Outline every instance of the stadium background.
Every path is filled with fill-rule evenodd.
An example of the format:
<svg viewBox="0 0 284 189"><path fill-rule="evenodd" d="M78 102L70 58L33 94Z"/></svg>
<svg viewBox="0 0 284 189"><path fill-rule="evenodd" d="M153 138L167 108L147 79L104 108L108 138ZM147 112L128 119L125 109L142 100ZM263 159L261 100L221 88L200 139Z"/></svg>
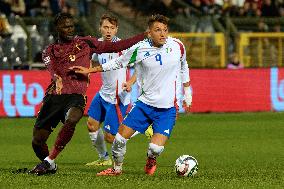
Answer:
<svg viewBox="0 0 284 189"><path fill-rule="evenodd" d="M40 106L40 100L43 96L42 92L48 82L48 75L42 76L45 72L32 72L36 70L44 70L44 66L41 60L41 52L46 45L54 41L55 33L51 16L60 11L68 12L76 16L76 29L79 35L88 35L99 36L98 29L99 16L108 11L119 17L119 31L118 36L122 38L129 37L145 30L147 17L153 13L163 13L171 18L170 26L171 36L181 39L187 48L187 57L191 71L194 104L192 112L229 112L252 111L284 111L283 78L283 32L284 15L283 0L227 0L223 1L205 0L169 0L153 1L101 0L94 1L86 0L70 0L68 1L43 1L39 3L32 1L25 2L26 8L21 11L19 3L17 9L13 8L14 4L5 4L10 7L10 13L1 0L1 12L0 69L10 71L0 71L0 116L35 116ZM92 83L88 93L89 99L99 89L100 79L96 74L96 83ZM241 63L235 67L245 69L227 69L233 61ZM137 96L134 89L133 100ZM270 5L265 1L270 1Z"/></svg>

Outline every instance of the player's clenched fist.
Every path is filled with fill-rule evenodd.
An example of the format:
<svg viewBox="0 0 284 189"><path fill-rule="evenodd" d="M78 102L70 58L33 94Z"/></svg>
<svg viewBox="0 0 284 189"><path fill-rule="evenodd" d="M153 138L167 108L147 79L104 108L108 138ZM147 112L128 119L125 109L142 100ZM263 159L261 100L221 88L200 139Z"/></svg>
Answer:
<svg viewBox="0 0 284 189"><path fill-rule="evenodd" d="M184 87L184 95L183 106L186 112L189 112L192 104L192 93L190 87Z"/></svg>

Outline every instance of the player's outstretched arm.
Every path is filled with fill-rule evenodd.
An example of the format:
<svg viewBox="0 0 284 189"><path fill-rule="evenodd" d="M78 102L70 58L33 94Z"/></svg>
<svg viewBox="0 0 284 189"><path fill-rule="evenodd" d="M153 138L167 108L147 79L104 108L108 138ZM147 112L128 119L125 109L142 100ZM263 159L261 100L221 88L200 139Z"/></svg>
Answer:
<svg viewBox="0 0 284 189"><path fill-rule="evenodd" d="M73 66L69 68L69 69L74 71L75 73L86 74L100 72L104 71L103 70L101 65L97 66L88 68L80 66Z"/></svg>
<svg viewBox="0 0 284 189"><path fill-rule="evenodd" d="M142 33L133 37L115 42L103 41L99 41L95 38L89 37L88 39L87 37L81 38L88 43L91 48L93 52L98 54L105 53L119 52L129 48L134 45L140 41L144 40L148 35L148 34L149 33L146 32Z"/></svg>
<svg viewBox="0 0 284 189"><path fill-rule="evenodd" d="M141 56L140 59L137 57L139 46L135 45L129 49L122 55L117 58L111 60L101 65L89 68L87 68L80 66L73 66L69 68L77 73L85 74L99 72L105 71L109 71L124 68L122 67L126 67L130 64L134 64L141 61ZM144 48L146 49L141 49L141 52L143 52L147 50L149 51L148 48Z"/></svg>

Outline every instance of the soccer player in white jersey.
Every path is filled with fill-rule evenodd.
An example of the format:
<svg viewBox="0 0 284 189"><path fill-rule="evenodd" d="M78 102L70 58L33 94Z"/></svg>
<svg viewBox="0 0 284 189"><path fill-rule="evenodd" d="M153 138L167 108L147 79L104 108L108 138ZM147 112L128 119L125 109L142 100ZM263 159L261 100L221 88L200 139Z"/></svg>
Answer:
<svg viewBox="0 0 284 189"><path fill-rule="evenodd" d="M122 85L126 83L127 73L127 68L106 72L102 73L102 86L99 92L95 96L92 101L88 111L89 116L87 122L88 129L90 138L99 155L99 159L92 162L85 164L88 166L95 166L112 165L112 162L108 154L106 146L105 141L112 143L116 134L118 131L119 124L121 123L126 114L127 109L130 102L130 86L124 89ZM101 15L99 30L102 36L99 40L104 41L110 41L114 42L120 39L116 37L118 29L118 19L114 16L107 14ZM93 54L92 58L92 62L93 66L96 66L104 64L112 59L119 57L123 53L105 53L101 54ZM105 126L103 126L105 133L100 126L103 121ZM135 80L135 76L130 79ZM147 131L151 133L151 129Z"/></svg>
<svg viewBox="0 0 284 189"><path fill-rule="evenodd" d="M149 144L146 164L144 168L146 174L150 175L154 174L157 166L156 159L164 150L164 146L170 135L175 124L176 116L175 100L176 102L175 92L176 82L179 78L183 84L184 90L184 105L188 111L191 107L192 97L190 87L190 82L188 65L186 59L186 54L184 46L178 39L168 37L168 18L162 15L154 15L148 20L149 34L150 40L145 40L136 44L132 47L122 56L98 67L88 68L77 66L69 68L78 73L88 73L102 71L107 71L120 68L125 67L130 63L135 63L135 67L137 74L137 81L139 81L141 86L141 94L136 104L125 118L119 128L119 130L115 137L112 147L112 153L114 161L114 167L105 170L97 174L98 176L105 175L112 176L122 174L122 167L124 156L126 152L126 144L128 140L135 131L144 132L147 128L149 124L152 124L154 134Z"/></svg>
<svg viewBox="0 0 284 189"><path fill-rule="evenodd" d="M94 97L89 108L88 113L89 116L87 122L88 129L90 138L99 155L99 159L95 161L85 164L89 166L112 165L112 162L108 154L105 142L105 140L110 143L112 143L116 134L118 130L119 125L126 113L127 108L130 101L130 94L126 91L122 91L122 85L126 80L127 68L122 68L124 69L115 70L108 72L103 72L101 76L102 76L102 85L100 90ZM116 37L118 29L118 22L117 18L111 15L103 14L100 20L100 25L99 30L102 36L99 40L104 41L116 41L120 39ZM111 59L119 57L122 53L105 53L101 54L93 54L92 59L93 66L97 65L101 65L111 60ZM103 121L104 125L103 127L105 134L100 126Z"/></svg>

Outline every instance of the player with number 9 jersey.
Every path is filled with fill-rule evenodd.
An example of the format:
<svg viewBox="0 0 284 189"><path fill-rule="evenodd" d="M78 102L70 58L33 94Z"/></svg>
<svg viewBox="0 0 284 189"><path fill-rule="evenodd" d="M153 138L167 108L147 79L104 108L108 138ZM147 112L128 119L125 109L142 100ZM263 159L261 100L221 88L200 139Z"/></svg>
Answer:
<svg viewBox="0 0 284 189"><path fill-rule="evenodd" d="M137 80L140 85L140 89L141 93L138 99L142 102L148 105L159 108L169 108L174 107L175 100L176 96L175 91L177 79L180 77L182 82L185 83L190 81L188 65L186 59L186 53L184 49L184 46L181 41L175 38L168 37L166 42L163 46L159 48L153 47L152 41L150 39L146 39L133 46L122 56L107 63L102 65L103 71L108 71L114 69L118 69L126 66L130 64L134 64L137 75Z"/></svg>
<svg viewBox="0 0 284 189"><path fill-rule="evenodd" d="M146 164L144 168L146 174L151 175L155 172L157 165L156 158L163 152L165 143L169 138L175 124L176 118L176 110L175 106L176 98L176 88L179 81L183 83L185 93L184 100L186 107L190 108L192 96L189 91L190 83L189 70L186 58L186 54L184 46L180 40L167 36L167 19L161 15L154 15L147 24L149 25L151 38L138 43L132 47L122 56L107 63L102 65L102 70L105 71L122 68L130 64L134 64L141 93L136 104L131 110L122 123L113 143L112 150L114 162L114 167L100 172L96 175L118 175L122 173L122 167L124 156L126 152L126 143L132 133L136 131L143 133L147 129L149 124L152 124L154 134L149 144Z"/></svg>

